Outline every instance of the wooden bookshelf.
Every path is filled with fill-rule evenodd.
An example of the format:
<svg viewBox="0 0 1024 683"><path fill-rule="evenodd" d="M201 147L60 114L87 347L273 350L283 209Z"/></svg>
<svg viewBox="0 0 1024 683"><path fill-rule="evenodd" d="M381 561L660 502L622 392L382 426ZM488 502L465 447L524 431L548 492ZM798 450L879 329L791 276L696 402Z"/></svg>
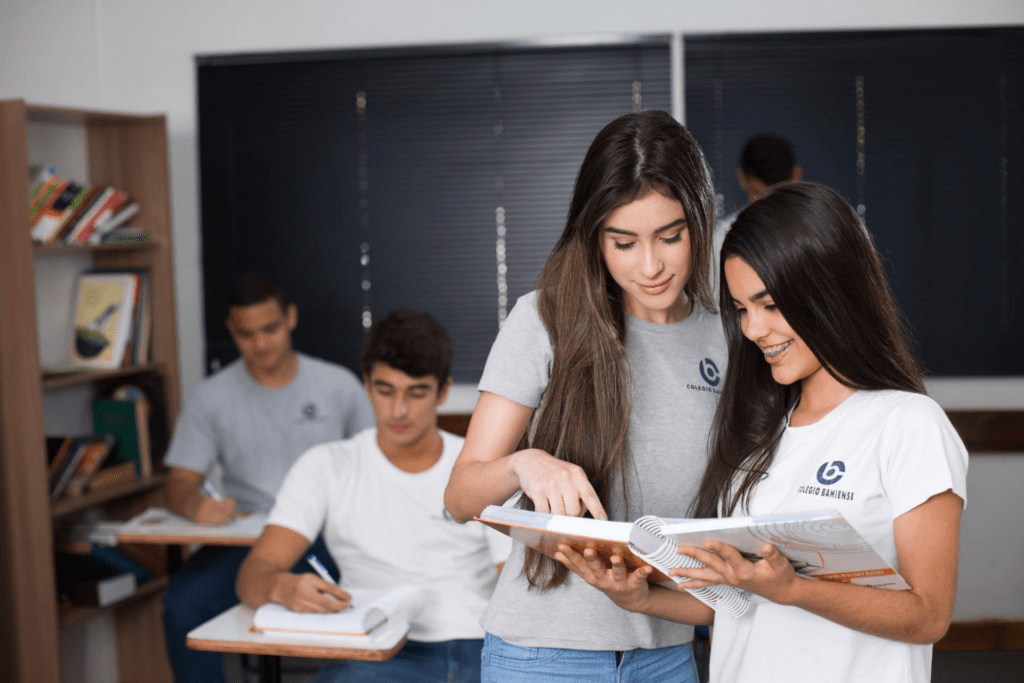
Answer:
<svg viewBox="0 0 1024 683"><path fill-rule="evenodd" d="M61 682L60 627L89 618L95 611L75 609L69 615L60 613L55 593L53 522L97 509L108 514L121 515L161 501L163 496L162 453L153 452L157 476L68 500L48 501L45 396L48 392L92 392L121 379L156 378L162 390L163 417L168 435L173 428L179 403L166 117L28 104L22 100L0 100L0 274L0 452L0 612L6 617L8 637L0 640L5 680L44 683ZM143 366L107 371L41 375L39 317L51 302L37 300L37 259L69 256L97 269L146 268L150 274L152 305L152 361ZM60 167L60 159L32 159L32 145L55 141L67 131L81 144L71 153L84 155L84 182L114 186L128 194L142 208L134 221L150 232L151 242L96 246L32 245L27 214L29 163L58 162L57 174L71 176L74 171ZM159 577L129 599L108 608L116 617L120 680L172 681L163 646L160 601L167 577Z"/></svg>

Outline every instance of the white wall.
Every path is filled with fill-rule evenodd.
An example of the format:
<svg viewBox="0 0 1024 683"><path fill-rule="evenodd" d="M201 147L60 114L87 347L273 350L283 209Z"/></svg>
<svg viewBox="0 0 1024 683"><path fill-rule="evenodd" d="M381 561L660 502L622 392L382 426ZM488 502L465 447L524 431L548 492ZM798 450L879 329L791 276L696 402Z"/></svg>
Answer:
<svg viewBox="0 0 1024 683"><path fill-rule="evenodd" d="M558 40L597 34L823 30L1024 25L1024 4L1020 0L928 1L869 0L847 3L800 0L782 3L747 0L712 2L688 0L503 0L376 0L372 2L343 0L0 0L0 97L21 97L31 102L168 114L169 127L179 341L182 387L185 395L203 376L203 343L198 216L194 56L215 53L517 40ZM964 548L971 554L962 560L961 597L955 617L1024 619L1024 529L1020 490L1024 458L976 454L972 466ZM948 407L1024 407L1024 377L993 381L932 381L929 386ZM471 389L458 394L458 404L471 407L475 397Z"/></svg>

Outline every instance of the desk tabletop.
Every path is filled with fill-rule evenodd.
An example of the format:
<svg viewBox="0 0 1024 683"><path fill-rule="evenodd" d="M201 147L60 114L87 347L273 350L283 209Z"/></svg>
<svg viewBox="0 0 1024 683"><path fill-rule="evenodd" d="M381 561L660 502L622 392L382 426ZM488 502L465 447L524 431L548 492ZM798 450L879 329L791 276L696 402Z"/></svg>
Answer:
<svg viewBox="0 0 1024 683"><path fill-rule="evenodd" d="M383 625L374 631L368 642L374 648L359 648L332 643L329 636L319 640L312 636L304 636L296 639L271 637L252 630L254 610L244 605L240 604L229 609L188 633L186 643L190 649L219 652L227 652L247 654L303 657L327 659L346 659L376 661L386 661L396 654L405 644L408 625L403 622Z"/></svg>
<svg viewBox="0 0 1024 683"><path fill-rule="evenodd" d="M200 525L162 508L150 508L121 525L117 530L117 542L123 543L188 544L199 543L213 545L252 546L258 538L266 523L266 516L255 514L236 518L227 524L221 525Z"/></svg>

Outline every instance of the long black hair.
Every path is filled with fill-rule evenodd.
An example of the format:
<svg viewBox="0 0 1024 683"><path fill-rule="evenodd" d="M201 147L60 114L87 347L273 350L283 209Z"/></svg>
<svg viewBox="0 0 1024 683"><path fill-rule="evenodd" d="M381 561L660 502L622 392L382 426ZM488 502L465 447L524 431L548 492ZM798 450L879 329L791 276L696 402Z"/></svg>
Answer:
<svg viewBox="0 0 1024 683"><path fill-rule="evenodd" d="M563 232L538 280L538 312L553 346L553 364L544 400L531 433L521 446L538 448L583 468L604 505L624 480L629 459L628 432L631 405L629 369L625 349L625 316L621 290L608 271L600 250L600 231L607 217L619 207L656 192L681 203L685 213L690 241L690 277L684 289L695 305L716 308L708 279L714 217L714 194L710 170L697 143L682 125L662 110L620 116L602 129L591 143L578 174ZM533 587L556 587L566 580L567 568L528 548L523 570ZM532 510L532 502L524 496L520 504Z"/></svg>
<svg viewBox="0 0 1024 683"><path fill-rule="evenodd" d="M724 240L720 258L721 269L729 258L741 258L756 272L784 318L829 373L845 386L858 389L893 389L924 393L919 365L911 349L907 331L893 299L873 240L851 205L838 192L819 184L803 182L784 185L741 211ZM720 505L725 516L747 503L754 487L766 476L785 425L786 413L799 400L800 383L784 386L776 383L759 347L744 337L739 318L723 274L719 291L721 314L728 345L728 367L712 433L712 455L695 504L695 515L716 517Z"/></svg>

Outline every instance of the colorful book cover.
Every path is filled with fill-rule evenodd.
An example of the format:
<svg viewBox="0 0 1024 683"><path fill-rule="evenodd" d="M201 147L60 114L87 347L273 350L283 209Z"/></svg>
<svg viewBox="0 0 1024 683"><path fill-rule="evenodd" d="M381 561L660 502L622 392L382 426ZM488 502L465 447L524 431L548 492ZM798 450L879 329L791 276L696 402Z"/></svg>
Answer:
<svg viewBox="0 0 1024 683"><path fill-rule="evenodd" d="M121 366L132 329L139 277L136 273L87 272L79 275L73 315L70 360L72 367L113 369Z"/></svg>

